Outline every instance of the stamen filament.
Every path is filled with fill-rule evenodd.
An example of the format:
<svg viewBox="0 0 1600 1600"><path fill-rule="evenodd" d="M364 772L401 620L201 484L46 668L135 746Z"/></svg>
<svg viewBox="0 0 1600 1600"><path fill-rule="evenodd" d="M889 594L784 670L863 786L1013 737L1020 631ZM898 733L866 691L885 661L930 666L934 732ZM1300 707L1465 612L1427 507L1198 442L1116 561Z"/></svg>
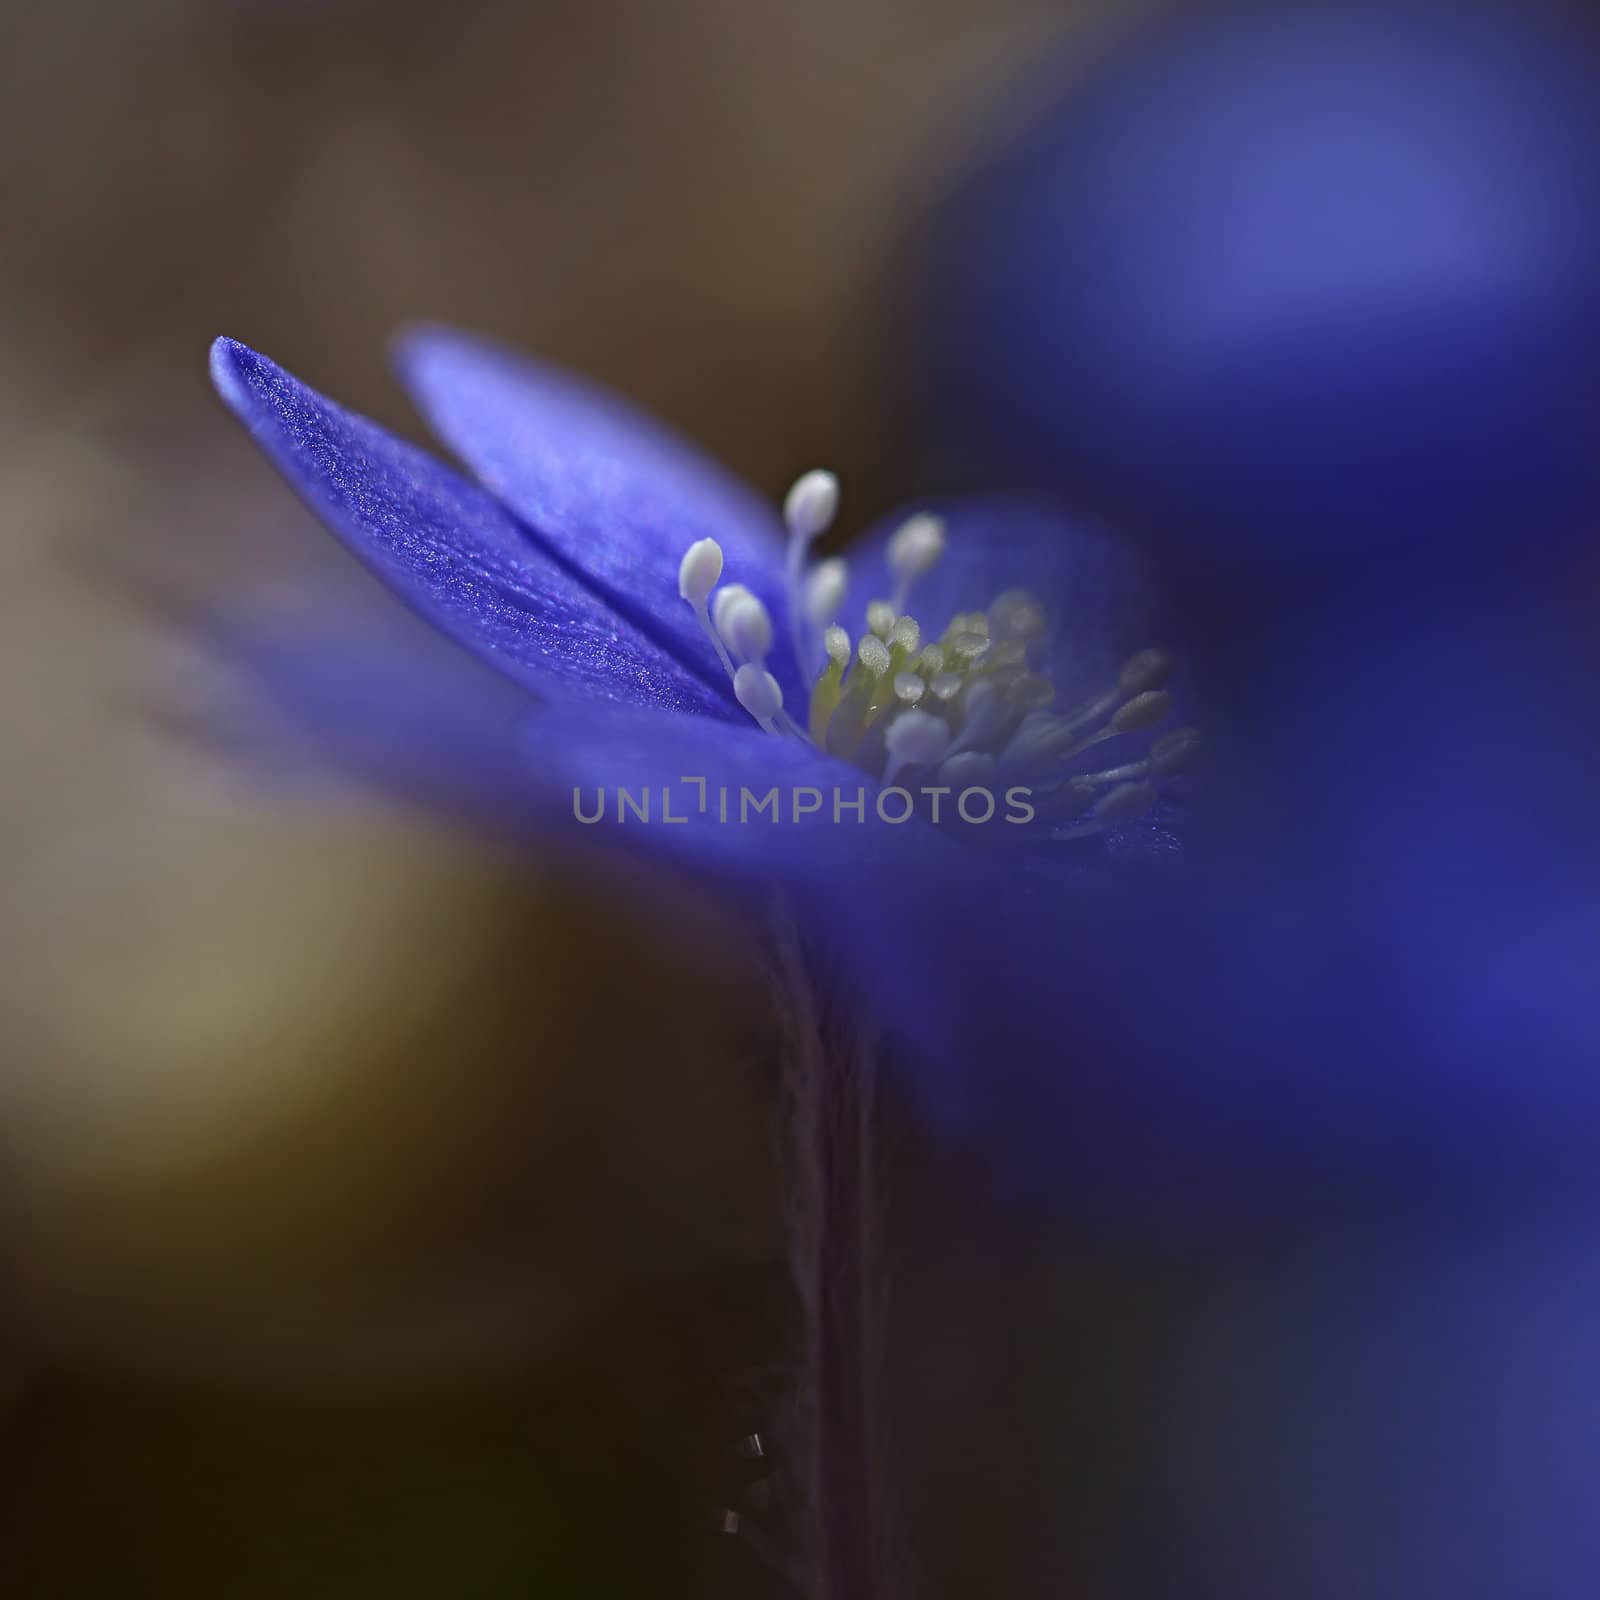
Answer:
<svg viewBox="0 0 1600 1600"><path fill-rule="evenodd" d="M786 555L786 584L792 644L798 668L807 673L813 669L814 646L808 635L804 564L809 547L831 526L837 511L839 496L838 480L831 472L814 470L802 475L791 488L785 500L784 519L789 534Z"/></svg>

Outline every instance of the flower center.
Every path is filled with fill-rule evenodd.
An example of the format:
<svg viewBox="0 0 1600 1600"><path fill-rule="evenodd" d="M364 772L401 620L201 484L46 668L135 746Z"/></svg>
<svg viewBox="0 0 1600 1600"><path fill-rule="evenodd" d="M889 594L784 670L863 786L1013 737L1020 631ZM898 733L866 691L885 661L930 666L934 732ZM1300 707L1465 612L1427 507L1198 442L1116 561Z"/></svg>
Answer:
<svg viewBox="0 0 1600 1600"><path fill-rule="evenodd" d="M1037 598L1023 589L992 596L985 609L955 614L935 640L907 608L915 584L936 566L946 547L946 527L936 515L914 514L890 537L887 555L894 592L866 605L866 629L855 641L838 621L849 589L848 567L840 557L809 562L810 546L832 527L840 495L834 475L816 470L799 478L786 498L788 608L796 660L812 684L805 728L784 707L781 686L765 664L775 637L770 613L759 597L738 582L720 586L724 552L712 538L692 544L680 564L679 593L693 608L743 707L767 733L804 739L892 786L914 779L958 789L1024 786L1035 799L1038 814L1072 833L1092 833L1136 819L1155 802L1158 782L1183 767L1200 747L1201 735L1191 727L1155 734L1171 715L1170 659L1158 649L1140 650L1102 691L1067 711L1056 707L1056 685L1036 665L1050 621ZM1126 735L1141 741L1126 758L1100 768L1085 756Z"/></svg>

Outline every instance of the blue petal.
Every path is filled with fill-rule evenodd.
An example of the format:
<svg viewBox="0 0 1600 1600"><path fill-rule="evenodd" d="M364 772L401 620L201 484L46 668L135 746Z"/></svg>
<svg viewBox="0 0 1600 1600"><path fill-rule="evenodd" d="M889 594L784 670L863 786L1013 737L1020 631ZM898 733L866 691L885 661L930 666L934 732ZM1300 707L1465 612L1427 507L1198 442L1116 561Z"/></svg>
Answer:
<svg viewBox="0 0 1600 1600"><path fill-rule="evenodd" d="M1452 1204L1527 1193L1593 1195L1600 1178L1600 1083L1592 1069L1600 1002L1592 980L1600 939L1581 908L1554 914L1536 895L1463 933L1459 903L1414 909L1403 948L1380 906L1353 921L1306 880L1265 866L1118 884L1041 870L1002 877L977 860L935 876L894 872L892 883L864 876L838 929L854 969L891 947L897 961L874 964L874 1009L898 1041L906 1079L947 1136L968 1146L1001 1182L1076 1217L1180 1229L1252 1218L1265 1225L1286 1205L1304 1211L1441 1200ZM1575 882L1574 909L1594 898Z"/></svg>
<svg viewBox="0 0 1600 1600"><path fill-rule="evenodd" d="M258 763L281 782L332 773L500 832L660 861L713 880L725 891L763 896L780 886L798 889L824 883L840 893L854 869L827 866L856 835L883 831L846 813L846 824L835 830L830 807L835 787L849 800L864 793L869 819L875 787L863 773L827 758L799 740L766 735L753 724L611 706L541 706L513 684L444 644L411 636L420 624L398 628L344 613L331 617L295 607L215 618L206 632L212 648L245 677L270 714L228 703L220 737L258 753ZM795 817L794 794L811 788L828 798L825 810ZM599 807L604 822L583 824ZM767 799L776 789L781 810Z"/></svg>
<svg viewBox="0 0 1600 1600"><path fill-rule="evenodd" d="M881 834L903 832L937 845L919 824L889 829L872 820L876 786L863 772L826 757L801 740L685 717L646 717L618 710L595 716L560 708L532 719L525 728L524 755L541 784L557 796L556 818L574 842L663 859L710 876L729 889L765 896L781 888L800 895L812 910L847 893L856 869L856 854ZM846 807L863 798L865 821L847 809L836 823L832 803L837 792ZM647 804L649 821L636 815ZM623 806L623 790L634 804Z"/></svg>
<svg viewBox="0 0 1600 1600"><path fill-rule="evenodd" d="M1370 5L1311 0L1295 6L1228 5L1161 8L1155 23L1086 73L1078 48L1009 98L990 153L946 204L907 287L915 396L964 456L1009 474L1032 467L1160 538L1186 564L1370 548L1378 541L1515 542L1574 518L1587 527L1597 489L1592 420L1600 403L1599 75L1582 8L1520 3ZM1039 114L1011 119L1016 98Z"/></svg>
<svg viewBox="0 0 1600 1600"><path fill-rule="evenodd" d="M912 587L906 608L922 625L924 639L938 639L954 615L985 608L1007 589L1028 589L1045 605L1051 628L1037 659L1064 693L1091 693L1101 688L1133 651L1166 642L1157 594L1141 559L1106 531L1044 500L996 496L933 502L903 511L883 522L845 555L851 572L847 621L853 631L864 625L867 603L892 596L894 585L887 563L888 540L914 510L936 511L947 523L947 547L935 568Z"/></svg>
<svg viewBox="0 0 1600 1600"><path fill-rule="evenodd" d="M212 350L212 376L220 394L312 509L361 558L426 617L523 683L622 702L729 716L742 715L727 697L709 688L652 638L622 617L538 544L493 497L374 423L337 407L262 356L233 341L220 338Z"/></svg>
<svg viewBox="0 0 1600 1600"><path fill-rule="evenodd" d="M709 644L677 589L680 560L691 543L710 536L725 552L725 581L742 583L761 596L773 613L779 642L787 640L780 525L776 512L744 485L677 435L618 398L565 372L523 358L480 339L441 329L422 329L401 339L397 355L400 376L441 438L546 543L588 576L624 614L644 620L696 667L713 661ZM790 688L785 646L780 644L776 670Z"/></svg>
<svg viewBox="0 0 1600 1600"><path fill-rule="evenodd" d="M336 616L296 606L224 614L207 621L203 638L221 660L244 678L249 698L241 705L230 698L207 716L201 730L246 756L270 783L291 787L307 779L344 778L503 833L524 835L537 818L541 796L521 753L520 728L539 706L522 688L394 610L395 627L344 610Z"/></svg>

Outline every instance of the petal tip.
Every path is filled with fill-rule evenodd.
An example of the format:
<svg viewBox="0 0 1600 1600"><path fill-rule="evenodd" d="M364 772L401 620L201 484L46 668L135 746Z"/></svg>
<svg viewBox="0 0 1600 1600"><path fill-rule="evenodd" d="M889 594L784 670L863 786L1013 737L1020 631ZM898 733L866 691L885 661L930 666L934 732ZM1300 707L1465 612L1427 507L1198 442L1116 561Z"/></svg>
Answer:
<svg viewBox="0 0 1600 1600"><path fill-rule="evenodd" d="M428 370L437 358L454 352L471 351L482 356L498 355L507 356L512 352L484 336L437 322L420 320L402 324L390 338L389 351L391 368L402 381L425 378Z"/></svg>
<svg viewBox="0 0 1600 1600"><path fill-rule="evenodd" d="M239 341L227 336L219 336L212 341L209 350L209 371L213 386L230 409L242 416L248 401L252 377L263 368L272 366L268 359Z"/></svg>

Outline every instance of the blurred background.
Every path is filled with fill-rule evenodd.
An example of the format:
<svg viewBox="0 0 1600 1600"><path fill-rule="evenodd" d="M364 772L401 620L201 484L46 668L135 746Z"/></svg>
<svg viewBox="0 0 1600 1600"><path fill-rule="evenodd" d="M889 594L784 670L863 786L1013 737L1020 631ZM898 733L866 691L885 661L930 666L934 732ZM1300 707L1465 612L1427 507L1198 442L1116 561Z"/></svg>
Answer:
<svg viewBox="0 0 1600 1600"><path fill-rule="evenodd" d="M1222 633L1291 502L1315 539L1415 511L1523 507L1529 481L1593 488L1550 443L1599 372L1571 333L1593 309L1596 255L1566 202L1598 169L1578 132L1534 114L1542 55L1475 142L1460 135L1495 36L1462 52L1442 120L1409 116L1416 62L1456 61L1452 32L1356 36L1325 100L1303 88L1331 58L1292 35L1274 58L1271 5L1218 57L1181 45L1050 127L1030 157L967 189L974 162L1144 18L1112 0L146 0L0 5L0 1153L0 1580L9 1596L783 1594L757 1543L767 1515L740 1437L767 1426L789 1325L771 1134L775 1040L761 975L725 910L654 877L607 884L370 797L264 793L247 757L174 732L235 691L180 619L245 595L285 594L411 626L310 519L215 400L204 372L209 339L232 334L350 406L423 438L385 367L388 336L415 319L461 324L589 373L662 415L773 496L815 463L840 471L850 530L933 479L1044 475L1168 550ZM1018 1219L924 1148L903 1152L893 1394L919 1595L1251 1600L1586 1598L1600 1560L1578 1493L1600 1468L1600 1399L1586 1371L1600 1317L1588 1223L1466 1213L1410 1230L1381 1205L1320 1235L1281 1217L1204 1241ZM1398 631L1350 629L1351 654L1392 646L1351 705L1338 672L1281 696L1314 819L1333 835L1357 809L1327 775L1323 712L1390 760L1369 714L1416 643L1405 606ZM1398 864L1452 819L1447 805L1387 838ZM1283 229L1309 169L1341 203ZM711 1506L742 1506L747 1530L731 1540L707 1525ZM1239 724L1276 739L1274 685ZM1395 146L1440 159L1408 190ZM1495 1543L1495 1509L1516 1501L1518 1538ZM1506 1564L1470 1558L1465 1526ZM1367 118L1367 68L1389 85ZM1312 130L1279 166L1284 129Z"/></svg>

